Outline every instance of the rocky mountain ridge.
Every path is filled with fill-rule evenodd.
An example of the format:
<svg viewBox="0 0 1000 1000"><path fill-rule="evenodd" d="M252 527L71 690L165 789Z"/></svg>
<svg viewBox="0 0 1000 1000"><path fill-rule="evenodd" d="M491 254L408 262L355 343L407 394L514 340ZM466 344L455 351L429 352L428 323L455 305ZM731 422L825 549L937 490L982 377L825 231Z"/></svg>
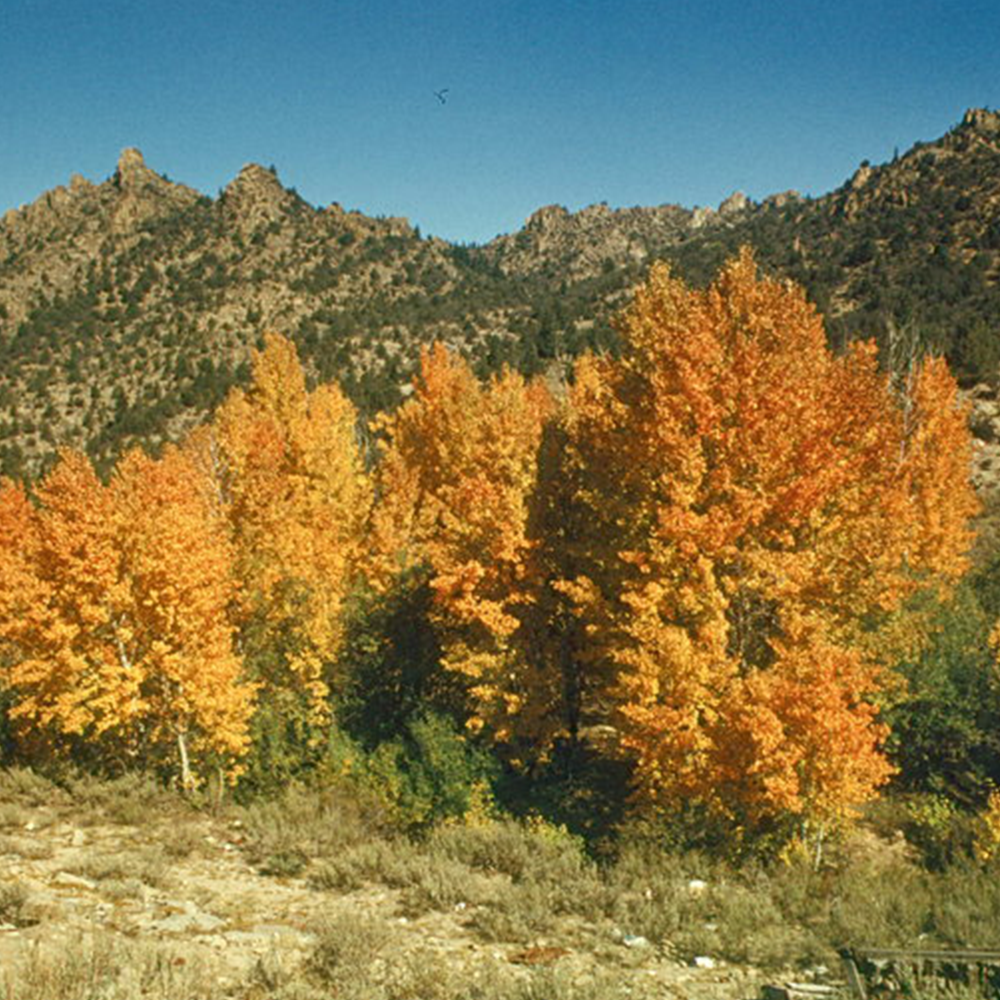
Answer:
<svg viewBox="0 0 1000 1000"><path fill-rule="evenodd" d="M371 218L335 204L316 209L281 183L274 170L250 163L213 199L155 173L136 149L124 150L112 176L96 185L78 176L0 219L0 472L36 474L63 444L85 447L104 464L131 443L156 444L177 435L215 405L231 384L246 377L249 350L269 328L292 335L315 379L338 379L366 413L395 404L405 391L421 345L440 338L462 351L485 373L507 362L529 373L560 366L581 350L614 348L611 318L653 260L666 257L687 280L702 283L744 242L754 246L763 268L801 282L825 315L835 347L858 335L885 339L889 331L905 331L927 349L946 353L969 386L992 383L1000 366L1000 114L974 108L941 140L916 145L886 165L863 164L837 191L813 200L788 191L755 203L737 191L714 210L673 205L621 208L598 204L573 213L558 205L538 209L521 230L476 248L424 237L403 218Z"/></svg>

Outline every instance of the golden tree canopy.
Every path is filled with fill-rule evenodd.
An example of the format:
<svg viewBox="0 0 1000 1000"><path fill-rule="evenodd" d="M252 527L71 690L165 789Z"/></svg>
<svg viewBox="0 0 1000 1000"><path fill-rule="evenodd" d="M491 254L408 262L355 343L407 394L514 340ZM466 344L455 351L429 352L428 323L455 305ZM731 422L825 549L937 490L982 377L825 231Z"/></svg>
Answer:
<svg viewBox="0 0 1000 1000"><path fill-rule="evenodd" d="M271 683L301 688L319 716L326 712L328 691L323 669L335 656L342 640L342 605L356 570L370 504L370 489L357 444L356 411L336 385L322 385L309 392L294 344L279 335L267 335L264 350L254 354L253 382L248 391L234 390L217 412L210 429L193 435L189 448L215 484L220 513L227 522L235 552L238 587L236 618L246 644L269 648L285 663L285 677L270 676Z"/></svg>
<svg viewBox="0 0 1000 1000"><path fill-rule="evenodd" d="M109 486L102 485L84 455L67 451L37 489L38 505L32 505L19 487L0 488L0 635L5 651L5 683L15 694L11 715L28 741L80 737L102 748L120 765L150 763L165 756L174 761L184 783L191 784L198 762L210 760L232 769L248 747L247 730L254 690L243 682L227 613L232 594L232 555L223 525L217 520L203 477L185 456L171 448L160 461L133 451L121 461Z"/></svg>
<svg viewBox="0 0 1000 1000"><path fill-rule="evenodd" d="M537 478L537 456L543 428L555 405L542 382L528 382L509 370L482 385L464 361L439 344L423 354L414 396L383 424L388 441L378 474L380 503L375 513L373 576L384 581L409 565L429 566L439 624L445 636L445 665L470 677L476 705L473 726L487 726L498 741L509 740L514 726L536 726L527 716L544 714L549 694L541 690L519 648L531 595L531 542L528 536L529 503Z"/></svg>

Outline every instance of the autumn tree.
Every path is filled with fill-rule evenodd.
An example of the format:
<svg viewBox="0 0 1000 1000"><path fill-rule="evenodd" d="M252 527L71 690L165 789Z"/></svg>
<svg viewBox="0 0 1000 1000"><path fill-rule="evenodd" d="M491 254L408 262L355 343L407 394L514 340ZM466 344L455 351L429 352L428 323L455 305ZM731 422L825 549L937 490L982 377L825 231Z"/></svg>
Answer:
<svg viewBox="0 0 1000 1000"><path fill-rule="evenodd" d="M141 695L145 717L142 739L153 745L176 744L184 787L192 784L191 759L239 762L249 748L248 728L256 690L243 676L243 665L234 648L234 631L225 613L233 598L233 551L214 503L209 485L187 455L171 447L156 461L136 449L119 462L109 488L122 525L118 549L128 584L128 616L117 626L115 640L120 662L143 673Z"/></svg>
<svg viewBox="0 0 1000 1000"><path fill-rule="evenodd" d="M253 382L247 391L234 390L219 409L211 425L192 436L188 448L214 483L219 515L226 521L234 549L238 594L232 611L243 651L268 687L301 696L315 721L328 715L329 686L323 672L335 658L343 636L342 606L355 572L370 504L370 489L357 445L355 410L336 385L322 385L310 392L293 343L278 335L267 335L264 350L254 353Z"/></svg>
<svg viewBox="0 0 1000 1000"><path fill-rule="evenodd" d="M36 509L21 486L6 482L0 490L0 632L4 640L5 684L15 693L16 703L11 714L33 735L68 733L99 736L129 723L135 711L136 684L118 658L111 633L117 609L122 603L118 555L115 549L116 518L111 499L84 455L66 452L38 489L40 508Z"/></svg>
<svg viewBox="0 0 1000 1000"><path fill-rule="evenodd" d="M38 488L35 506L20 488L6 483L0 491L0 641L3 647L3 683L15 695L12 715L26 744L47 743L50 750L81 745L115 766L147 765L166 759L187 787L210 760L232 771L247 748L247 725L253 701L253 690L242 682L225 613L231 596L231 552L201 476L189 460L174 449L157 461L135 451L124 458L108 487L101 483L85 456L67 451Z"/></svg>
<svg viewBox="0 0 1000 1000"><path fill-rule="evenodd" d="M387 443L378 470L380 503L374 515L372 577L383 586L411 568L426 565L433 593L434 616L442 635L445 667L468 678L474 706L472 723L516 755L518 742L533 742L548 725L554 698L552 679L539 672L525 650L531 640L533 591L532 562L533 543L528 534L529 507L537 476L537 455L544 425L554 404L542 382L528 382L509 370L482 384L464 361L439 344L423 354L413 397L382 424Z"/></svg>
<svg viewBox="0 0 1000 1000"><path fill-rule="evenodd" d="M786 816L823 825L874 793L891 772L879 746L885 735L874 706L884 675L879 656L908 599L922 588L945 588L963 573L974 499L968 480L969 439L953 381L942 361L930 360L918 371L905 401L878 368L874 345L856 344L840 357L828 350L821 321L798 287L758 276L753 256L743 251L704 292L688 288L664 266L656 266L621 319L622 357L583 358L576 368L560 457L565 527L550 589L566 599L575 635L585 637L570 666L590 683L595 704L607 706L621 746L635 762L637 800L660 809L696 801L735 824L758 827Z"/></svg>

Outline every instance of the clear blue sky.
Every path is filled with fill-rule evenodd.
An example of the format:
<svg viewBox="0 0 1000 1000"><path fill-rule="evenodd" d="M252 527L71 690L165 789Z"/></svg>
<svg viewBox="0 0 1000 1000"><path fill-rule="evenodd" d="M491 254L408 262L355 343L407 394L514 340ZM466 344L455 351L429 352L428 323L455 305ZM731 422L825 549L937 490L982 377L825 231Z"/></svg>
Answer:
<svg viewBox="0 0 1000 1000"><path fill-rule="evenodd" d="M0 0L0 211L27 202L78 172L97 182L112 174L121 148L137 145L152 168L213 196L249 161L276 166L282 181L317 206L336 201L369 214L406 216L426 234L478 243L517 229L538 206L559 202L574 211L590 203L716 205L736 188L756 199L791 187L815 196L839 186L865 158L877 163L950 129L969 106L1000 106L1000 3L993 0L377 0ZM448 88L444 105L433 92Z"/></svg>

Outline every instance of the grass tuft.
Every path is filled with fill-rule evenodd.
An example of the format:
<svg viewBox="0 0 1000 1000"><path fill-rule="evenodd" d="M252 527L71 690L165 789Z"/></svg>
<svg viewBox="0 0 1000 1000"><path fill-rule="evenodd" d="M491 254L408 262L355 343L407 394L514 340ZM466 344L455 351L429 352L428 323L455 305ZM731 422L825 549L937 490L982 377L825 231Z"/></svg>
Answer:
<svg viewBox="0 0 1000 1000"><path fill-rule="evenodd" d="M253 803L244 810L243 823L248 838L250 859L266 873L281 875L298 875L314 860L335 857L345 850L378 834L383 817L342 788L313 789L294 784L277 799Z"/></svg>
<svg viewBox="0 0 1000 1000"><path fill-rule="evenodd" d="M28 926L36 922L30 913L29 894L26 888L19 882L0 883L0 924L6 924L18 928Z"/></svg>

